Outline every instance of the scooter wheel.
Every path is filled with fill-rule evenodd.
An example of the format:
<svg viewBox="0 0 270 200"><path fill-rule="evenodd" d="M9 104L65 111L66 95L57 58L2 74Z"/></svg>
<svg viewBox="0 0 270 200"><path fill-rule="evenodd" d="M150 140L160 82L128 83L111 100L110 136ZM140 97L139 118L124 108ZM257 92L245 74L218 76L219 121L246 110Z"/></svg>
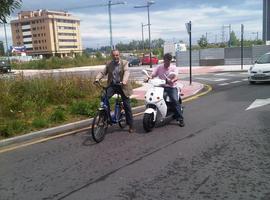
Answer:
<svg viewBox="0 0 270 200"><path fill-rule="evenodd" d="M152 130L154 127L155 126L154 115L153 113L149 114L150 113L145 113L143 117L143 127L146 132L148 132L152 131Z"/></svg>

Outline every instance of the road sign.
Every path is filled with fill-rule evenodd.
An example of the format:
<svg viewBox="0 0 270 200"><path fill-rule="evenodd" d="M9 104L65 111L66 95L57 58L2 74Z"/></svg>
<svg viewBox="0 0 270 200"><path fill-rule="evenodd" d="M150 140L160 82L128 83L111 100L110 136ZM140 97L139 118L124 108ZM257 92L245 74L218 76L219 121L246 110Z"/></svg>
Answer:
<svg viewBox="0 0 270 200"><path fill-rule="evenodd" d="M188 32L188 35L191 31L191 22L187 23L185 23L187 32Z"/></svg>

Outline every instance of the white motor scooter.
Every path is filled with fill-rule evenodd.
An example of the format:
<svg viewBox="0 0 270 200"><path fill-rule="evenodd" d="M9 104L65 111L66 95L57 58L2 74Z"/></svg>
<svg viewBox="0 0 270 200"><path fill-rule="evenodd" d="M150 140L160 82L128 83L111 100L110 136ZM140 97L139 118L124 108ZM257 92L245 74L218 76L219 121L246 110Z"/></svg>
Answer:
<svg viewBox="0 0 270 200"><path fill-rule="evenodd" d="M146 132L150 132L154 128L156 123L158 122L162 122L164 119L169 118L173 118L175 108L171 106L171 102L169 96L165 94L164 93L164 86L166 83L166 81L158 78L150 79L150 77L147 71L143 69L143 73L148 77L148 83L150 84L150 88L147 91L145 95L145 99L146 109L144 112L143 121L143 127ZM183 108L181 108L182 113L183 112ZM178 95L180 95L179 93L178 91Z"/></svg>

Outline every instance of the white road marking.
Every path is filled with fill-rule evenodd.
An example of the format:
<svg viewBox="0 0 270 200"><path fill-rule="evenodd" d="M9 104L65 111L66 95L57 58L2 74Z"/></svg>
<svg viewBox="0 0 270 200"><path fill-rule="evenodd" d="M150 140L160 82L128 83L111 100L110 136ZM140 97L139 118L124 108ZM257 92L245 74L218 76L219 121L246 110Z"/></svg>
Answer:
<svg viewBox="0 0 270 200"><path fill-rule="evenodd" d="M222 86L223 86L231 84L229 83L222 83L217 85Z"/></svg>
<svg viewBox="0 0 270 200"><path fill-rule="evenodd" d="M217 76L232 76L233 77L238 75L230 73L226 72L228 73L219 73L214 75Z"/></svg>
<svg viewBox="0 0 270 200"><path fill-rule="evenodd" d="M233 83L231 84L243 82L241 81L234 81L230 83Z"/></svg>
<svg viewBox="0 0 270 200"><path fill-rule="evenodd" d="M266 99L257 99L245 110L248 110L264 106L270 104L270 98Z"/></svg>
<svg viewBox="0 0 270 200"><path fill-rule="evenodd" d="M244 79L241 80L243 81L248 81L248 79L246 78Z"/></svg>
<svg viewBox="0 0 270 200"><path fill-rule="evenodd" d="M195 79L204 80L215 82L219 82L229 80L225 78L210 78L212 77L208 78L199 77Z"/></svg>

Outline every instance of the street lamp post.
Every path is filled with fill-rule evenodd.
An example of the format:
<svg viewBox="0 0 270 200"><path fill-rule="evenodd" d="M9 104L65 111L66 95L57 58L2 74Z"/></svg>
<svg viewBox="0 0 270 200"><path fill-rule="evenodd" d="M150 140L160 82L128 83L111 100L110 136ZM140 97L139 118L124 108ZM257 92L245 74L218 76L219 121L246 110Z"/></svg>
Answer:
<svg viewBox="0 0 270 200"><path fill-rule="evenodd" d="M113 5L126 4L126 2L118 2L112 3L112 1L109 1L107 5L108 5L109 20L110 35L110 46L112 51L114 48L112 34L112 27L111 12L111 6Z"/></svg>
<svg viewBox="0 0 270 200"><path fill-rule="evenodd" d="M127 4L127 2L123 1L118 1L113 3L111 0L109 1L107 2L109 3L101 4L89 5L85 6L81 7L83 6L69 8L65 8L64 10L68 10L81 9L87 8L102 7L108 6L109 20L110 37L110 47L112 51L114 48L113 46L112 27L111 10L111 6L116 5L123 4Z"/></svg>
<svg viewBox="0 0 270 200"><path fill-rule="evenodd" d="M142 27L142 42L143 52L145 48L144 47L144 26L147 26L147 24L145 24L141 23Z"/></svg>
<svg viewBox="0 0 270 200"><path fill-rule="evenodd" d="M258 42L259 38L259 32L252 32L252 34L256 34L256 39Z"/></svg>
<svg viewBox="0 0 270 200"><path fill-rule="evenodd" d="M243 46L244 32L244 26L245 25L241 24L241 70L243 70Z"/></svg>
<svg viewBox="0 0 270 200"><path fill-rule="evenodd" d="M189 22L185 24L186 26L187 32L189 35L189 57L190 63L189 61L190 65L190 71L189 69L190 75L190 86L192 83L192 24L190 20Z"/></svg>
<svg viewBox="0 0 270 200"><path fill-rule="evenodd" d="M228 47L231 47L231 24L230 24L226 26L224 24L223 27L223 32L225 28L228 28L229 30L229 36L228 43ZM222 33L224 34L224 32ZM222 36L224 37L224 35ZM223 38L223 39L224 39L225 38Z"/></svg>
<svg viewBox="0 0 270 200"><path fill-rule="evenodd" d="M3 23L4 27L5 38L6 44L6 51L8 59L8 62L10 65L10 61L8 47L8 42L7 37L6 28L5 24L7 23L6 20L5 18L3 22L5 23Z"/></svg>
<svg viewBox="0 0 270 200"><path fill-rule="evenodd" d="M151 40L151 35L150 24L151 26L150 22L150 18L149 7L156 2L152 1L147 1L147 4L145 5L141 5L133 7L136 8L145 8L145 7L147 8L148 18L148 28L149 38L149 42L150 58L150 68L152 68L152 55Z"/></svg>

